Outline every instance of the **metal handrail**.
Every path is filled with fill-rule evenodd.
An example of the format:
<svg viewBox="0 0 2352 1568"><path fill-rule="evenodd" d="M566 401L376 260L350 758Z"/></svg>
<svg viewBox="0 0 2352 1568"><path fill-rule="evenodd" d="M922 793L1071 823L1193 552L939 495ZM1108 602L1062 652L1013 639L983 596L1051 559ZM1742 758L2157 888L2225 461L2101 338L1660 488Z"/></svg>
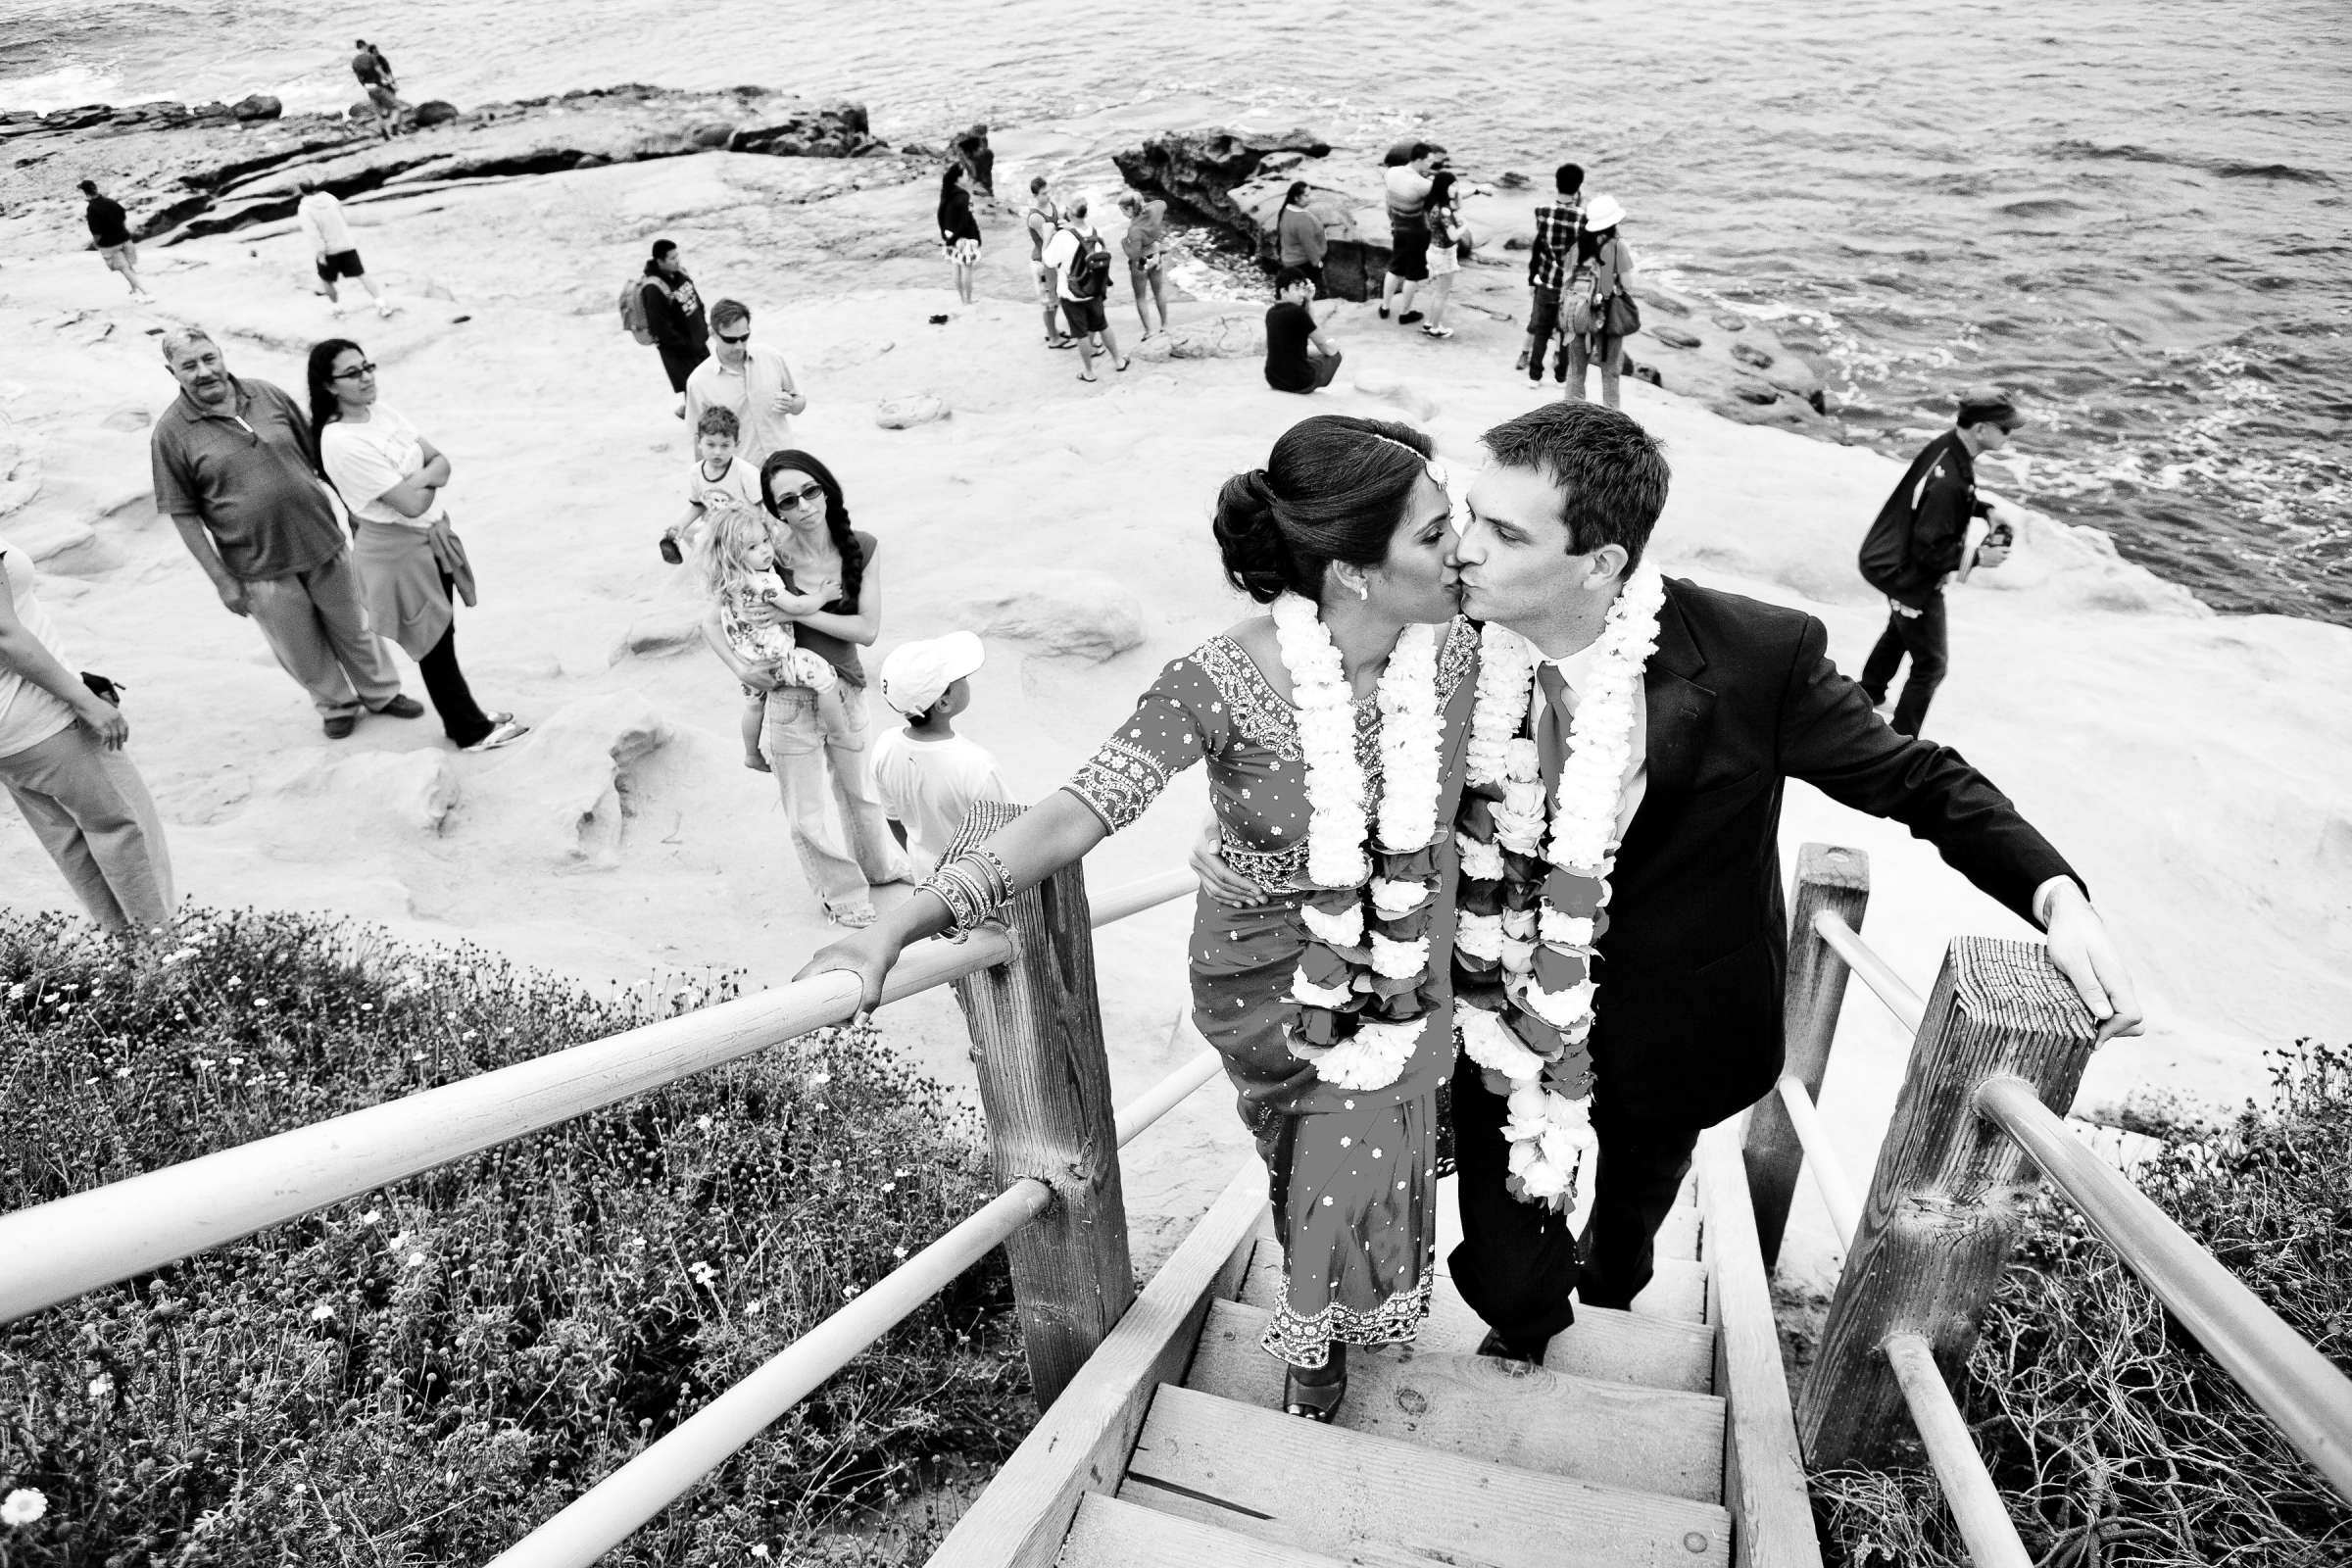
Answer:
<svg viewBox="0 0 2352 1568"><path fill-rule="evenodd" d="M985 1207L932 1244L591 1489L494 1560L493 1568L583 1568L613 1547L744 1446L980 1257L1045 1210L1052 1190L1034 1178L1023 1178ZM1118 1145L1122 1148L1214 1076L1223 1060L1214 1050L1202 1050L1114 1114ZM911 1301L906 1294L916 1280L930 1282Z"/></svg>
<svg viewBox="0 0 2352 1568"><path fill-rule="evenodd" d="M1909 1408L1953 1517L1976 1568L2033 1568L2034 1560L2026 1548L1937 1366L1928 1341L1918 1333L1891 1334L1882 1346Z"/></svg>
<svg viewBox="0 0 2352 1568"><path fill-rule="evenodd" d="M1980 1084L1975 1097L1979 1111L2016 1141L2172 1313L2270 1416L2292 1445L2346 1501L2352 1501L2352 1381L2124 1175L2078 1140L2025 1080L2003 1074Z"/></svg>
<svg viewBox="0 0 2352 1568"><path fill-rule="evenodd" d="M1916 1033L1925 1017L1925 1002L1860 937L1840 916L1827 909L1816 912L1812 923L1814 931L1845 961L1849 968L1906 1027Z"/></svg>
<svg viewBox="0 0 2352 1568"><path fill-rule="evenodd" d="M860 997L854 976L826 974L580 1045L0 1216L0 1322L5 1322L368 1191L569 1119L854 1016ZM1012 956L1003 931L985 927L958 943L936 940L911 945L892 972L881 999L890 1003L1001 963ZM1178 869L1112 889L1092 905L1094 927L1108 925L1183 895L1198 885L1193 872Z"/></svg>
<svg viewBox="0 0 2352 1568"><path fill-rule="evenodd" d="M494 1559L493 1568L571 1568L595 1562L735 1453L852 1359L1051 1204L1053 1190L1037 1178L1024 1178L797 1340Z"/></svg>
<svg viewBox="0 0 2352 1568"><path fill-rule="evenodd" d="M1862 1203L1833 1145L1816 1105L1800 1081L1785 1073L1775 1085L1804 1154L1805 1164L1815 1183L1841 1245L1849 1248L1859 1225Z"/></svg>

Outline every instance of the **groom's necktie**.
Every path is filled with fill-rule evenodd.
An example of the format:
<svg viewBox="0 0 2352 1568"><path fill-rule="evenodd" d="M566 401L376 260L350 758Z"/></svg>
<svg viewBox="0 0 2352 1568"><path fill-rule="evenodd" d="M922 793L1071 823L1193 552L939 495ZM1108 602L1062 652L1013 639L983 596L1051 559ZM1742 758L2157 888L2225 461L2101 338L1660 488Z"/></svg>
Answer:
<svg viewBox="0 0 2352 1568"><path fill-rule="evenodd" d="M1555 798L1565 759L1567 723L1574 707L1567 680L1557 664L1547 661L1537 665L1537 681L1544 699L1535 733L1547 801Z"/></svg>

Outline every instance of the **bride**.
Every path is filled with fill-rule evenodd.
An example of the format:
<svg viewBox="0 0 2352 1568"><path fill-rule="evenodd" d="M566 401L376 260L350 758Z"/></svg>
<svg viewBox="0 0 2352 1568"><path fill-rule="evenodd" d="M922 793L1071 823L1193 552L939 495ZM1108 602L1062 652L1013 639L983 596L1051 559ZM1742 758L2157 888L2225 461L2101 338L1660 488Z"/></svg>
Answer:
<svg viewBox="0 0 2352 1568"><path fill-rule="evenodd" d="M1237 907L1200 897L1189 956L1196 1023L1219 1053L1270 1176L1272 1209L1286 1259L1285 1298L1262 1344L1288 1366L1284 1406L1292 1414L1328 1423L1346 1392L1346 1347L1409 1343L1428 1310L1434 1256L1438 1088L1452 1069L1453 818L1476 676L1478 635L1456 612L1446 558L1451 506L1427 436L1401 423L1329 415L1305 419L1277 440L1265 467L1226 481L1213 522L1228 579L1268 610L1169 663L1132 713L1061 789L935 874L877 925L820 951L801 972L856 971L869 1008L906 942L981 922L1009 896L1042 880L1139 817L1176 772L1205 762L1225 860L1272 894Z"/></svg>

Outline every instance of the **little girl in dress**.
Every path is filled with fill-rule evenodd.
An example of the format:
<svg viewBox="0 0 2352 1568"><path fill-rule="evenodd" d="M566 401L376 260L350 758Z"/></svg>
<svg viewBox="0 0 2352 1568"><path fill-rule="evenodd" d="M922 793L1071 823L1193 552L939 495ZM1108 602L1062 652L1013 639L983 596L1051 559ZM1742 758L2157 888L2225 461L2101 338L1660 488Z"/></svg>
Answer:
<svg viewBox="0 0 2352 1568"><path fill-rule="evenodd" d="M825 601L817 595L792 592L778 571L764 517L740 508L715 513L701 551L705 582L717 606L722 636L750 672L762 673L781 685L804 686L820 693L833 689L837 676L831 664L816 653L797 647L793 627L787 621L764 625L747 617L754 605L766 604L791 613L819 610ZM773 771L761 749L766 692L748 683L741 726L746 767L764 772Z"/></svg>

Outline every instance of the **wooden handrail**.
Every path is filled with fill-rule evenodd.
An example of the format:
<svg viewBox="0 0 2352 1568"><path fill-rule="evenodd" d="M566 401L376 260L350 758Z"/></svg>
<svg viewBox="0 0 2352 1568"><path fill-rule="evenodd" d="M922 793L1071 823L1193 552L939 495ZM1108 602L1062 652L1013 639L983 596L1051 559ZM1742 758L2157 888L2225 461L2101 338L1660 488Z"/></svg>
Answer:
<svg viewBox="0 0 2352 1568"><path fill-rule="evenodd" d="M1137 1100L1117 1110L1114 1124L1118 1146L1122 1148L1220 1071L1223 1059L1213 1049L1205 1049L1165 1076Z"/></svg>
<svg viewBox="0 0 2352 1568"><path fill-rule="evenodd" d="M1860 1222L1861 1202L1815 1105L1804 1086L1794 1078L1784 1074L1776 1086L1781 1102L1803 1151L1808 1169L1823 1200L1841 1246L1849 1247Z"/></svg>
<svg viewBox="0 0 2352 1568"><path fill-rule="evenodd" d="M1904 1332L1890 1336L1882 1347L1925 1446L1950 1511L1976 1568L2034 1568L2034 1559L2027 1550L1935 1360L1932 1348L1921 1334Z"/></svg>
<svg viewBox="0 0 2352 1568"><path fill-rule="evenodd" d="M1053 1201L1053 1189L1030 1177L1020 1181L657 1441L494 1560L493 1568L584 1568L611 1550L873 1343L999 1245L1038 1218Z"/></svg>
<svg viewBox="0 0 2352 1568"><path fill-rule="evenodd" d="M2015 1141L2190 1333L2276 1422L2285 1437L2343 1499L2352 1502L2352 1381L2123 1174L2074 1137L2025 1081L2009 1076L1994 1076L1978 1086L1974 1102L1983 1114Z"/></svg>
<svg viewBox="0 0 2352 1568"><path fill-rule="evenodd" d="M1815 914L1812 927L1904 1026L1917 1033L1926 1015L1926 1003L1838 915L1825 909Z"/></svg>
<svg viewBox="0 0 2352 1568"><path fill-rule="evenodd" d="M657 1022L0 1216L0 1323L15 1318L612 1103L853 1016L859 996L851 976L828 974ZM889 979L882 1001L893 1002L1008 960L1012 945L1001 931L983 928L959 944L933 940L909 947ZM1181 896L1198 885L1191 871L1163 872L1106 893L1093 916L1098 928Z"/></svg>

